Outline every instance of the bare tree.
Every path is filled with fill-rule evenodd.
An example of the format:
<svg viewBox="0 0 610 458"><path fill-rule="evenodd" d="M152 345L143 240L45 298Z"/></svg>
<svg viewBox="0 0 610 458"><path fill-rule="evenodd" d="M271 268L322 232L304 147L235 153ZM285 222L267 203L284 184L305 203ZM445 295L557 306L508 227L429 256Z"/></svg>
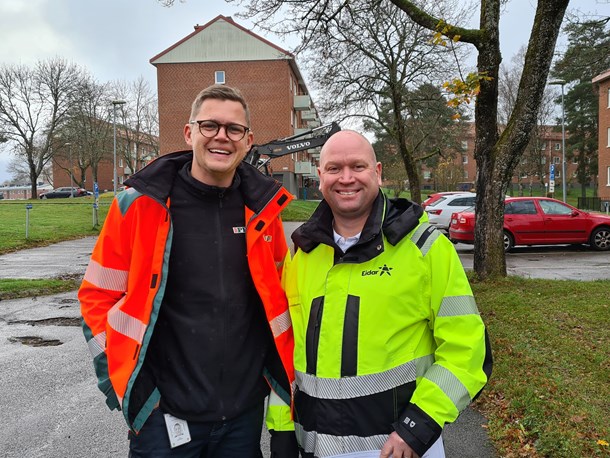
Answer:
<svg viewBox="0 0 610 458"><path fill-rule="evenodd" d="M158 105L156 96L145 79L141 77L132 83L118 82L114 83L113 91L116 99L121 99L127 101L121 110L117 110L117 116L120 121L121 126L117 148L120 148L120 153L129 169L134 173L145 165L151 159L157 157L159 153L158 136Z"/></svg>
<svg viewBox="0 0 610 458"><path fill-rule="evenodd" d="M50 161L54 152L54 140L56 131L65 122L71 101L75 93L76 85L81 72L77 66L58 58L38 62L33 68L22 65L0 65L0 137L4 137L19 159L27 165L32 197L37 198L37 180L46 164Z"/></svg>
<svg viewBox="0 0 610 458"><path fill-rule="evenodd" d="M525 188L523 177L527 176L528 180L527 184L531 196L535 177L538 177L541 186L545 188L546 171L548 167L546 154L546 148L548 141L548 135L552 128L549 124L553 121L556 104L554 100L555 96L555 91L547 86L544 91L536 119L536 123L532 129L530 140L524 151L521 159L514 171L519 188L519 195L523 195ZM525 62L526 48L522 47L516 55L512 57L510 65L501 64L499 73L498 100L498 119L500 128L503 129L508 123L516 103L519 85Z"/></svg>
<svg viewBox="0 0 610 458"><path fill-rule="evenodd" d="M109 85L100 83L90 74L84 73L79 81L77 93L74 98L69 114L69 118L56 136L58 151L55 163L65 170L79 169L75 179L79 186L85 187L85 179L87 171L91 169L93 181L97 183L98 179L99 162L112 159L112 137L111 110L108 102L111 97Z"/></svg>
<svg viewBox="0 0 610 458"><path fill-rule="evenodd" d="M406 13L415 23L435 33L435 38L443 37L472 45L478 50L477 73L469 75L460 82L451 86L456 95L464 95L465 100L475 95L475 145L477 206L475 236L474 270L480 279L506 276L506 263L503 247L503 225L504 197L515 169L529 140L543 95L557 39L569 0L538 0L516 101L505 129L501 133L498 124L498 79L501 60L499 27L500 21L500 9L505 0L486 0L480 2L480 24L478 29L460 27L430 9L436 2L416 2L408 0L385 0L378 3L380 12L391 9L390 2ZM296 17L303 26L297 32L321 30L351 4L353 0L336 0L295 2L291 0L232 0L241 5L246 4L246 16L270 17L286 8L289 19ZM309 46L316 34L301 34L301 47ZM172 4L173 0L163 0L167 4Z"/></svg>

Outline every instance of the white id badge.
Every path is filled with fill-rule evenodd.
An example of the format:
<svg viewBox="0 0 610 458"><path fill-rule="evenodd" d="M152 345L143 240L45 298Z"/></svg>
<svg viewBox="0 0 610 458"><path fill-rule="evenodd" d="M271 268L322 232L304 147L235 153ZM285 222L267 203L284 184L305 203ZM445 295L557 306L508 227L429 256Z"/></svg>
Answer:
<svg viewBox="0 0 610 458"><path fill-rule="evenodd" d="M191 438L189 430L187 421L175 417L165 412L164 417L165 421L171 448L174 448L187 443L191 441Z"/></svg>

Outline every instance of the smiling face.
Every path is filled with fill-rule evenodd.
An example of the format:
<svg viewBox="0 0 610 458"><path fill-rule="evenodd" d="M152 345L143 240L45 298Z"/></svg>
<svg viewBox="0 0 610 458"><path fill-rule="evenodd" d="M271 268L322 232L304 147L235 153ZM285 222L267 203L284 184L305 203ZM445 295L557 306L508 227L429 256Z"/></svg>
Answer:
<svg viewBox="0 0 610 458"><path fill-rule="evenodd" d="M251 147L253 142L253 135L250 130L240 141L232 141L227 135L225 127L221 127L216 135L210 138L203 136L200 131L197 123L188 124L184 128L185 142L193 148L193 160L191 174L197 180L209 185L223 187L230 186L237 167L244 158ZM241 103L236 101L210 98L204 100L195 116L191 120L211 120L224 125L233 124L248 125L246 112Z"/></svg>
<svg viewBox="0 0 610 458"><path fill-rule="evenodd" d="M366 138L353 131L341 131L331 136L321 150L319 173L320 179L320 189L325 199L332 209L336 223L349 223L352 227L356 225L362 228L372 208L373 203L377 196L381 185L381 163L377 162L371 145Z"/></svg>

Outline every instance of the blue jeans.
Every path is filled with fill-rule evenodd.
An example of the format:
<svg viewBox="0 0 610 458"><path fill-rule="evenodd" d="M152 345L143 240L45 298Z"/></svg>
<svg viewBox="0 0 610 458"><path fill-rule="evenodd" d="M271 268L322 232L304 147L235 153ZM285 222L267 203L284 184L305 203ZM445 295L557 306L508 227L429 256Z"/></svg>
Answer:
<svg viewBox="0 0 610 458"><path fill-rule="evenodd" d="M260 446L264 406L262 402L239 417L223 422L187 422L192 440L171 450L163 412L160 408L155 409L145 423L138 435L130 433L130 445L129 458L163 458L167 457L198 458L262 458Z"/></svg>

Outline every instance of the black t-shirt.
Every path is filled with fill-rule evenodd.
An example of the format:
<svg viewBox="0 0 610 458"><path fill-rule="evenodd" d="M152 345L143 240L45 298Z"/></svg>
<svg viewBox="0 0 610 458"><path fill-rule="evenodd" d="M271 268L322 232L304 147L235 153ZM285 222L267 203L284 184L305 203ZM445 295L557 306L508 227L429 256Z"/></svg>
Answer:
<svg viewBox="0 0 610 458"><path fill-rule="evenodd" d="M177 417L191 421L215 421L234 418L263 399L270 391L262 376L263 364L273 342L260 298L255 288L249 271L246 254L244 202L239 189L239 179L237 175L231 187L225 189L205 185L190 177L190 163L176 177L170 198L173 231L168 277L162 304L147 353L145 363L153 374L161 395L161 408Z"/></svg>

